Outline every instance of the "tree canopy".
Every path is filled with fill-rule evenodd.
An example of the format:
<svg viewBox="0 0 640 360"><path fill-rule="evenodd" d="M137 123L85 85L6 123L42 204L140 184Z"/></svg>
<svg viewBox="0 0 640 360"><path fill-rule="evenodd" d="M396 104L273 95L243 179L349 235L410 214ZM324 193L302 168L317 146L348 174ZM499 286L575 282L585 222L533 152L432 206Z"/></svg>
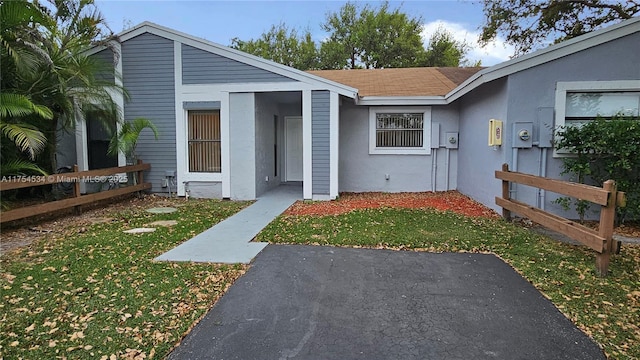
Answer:
<svg viewBox="0 0 640 360"><path fill-rule="evenodd" d="M235 38L231 40L231 47L235 49L277 62L281 64L300 69L315 69L319 67L316 45L311 36L310 31L305 31L301 36L296 29L289 29L283 22L278 25L274 25L266 32L261 35L258 39L245 41Z"/></svg>
<svg viewBox="0 0 640 360"><path fill-rule="evenodd" d="M603 0L555 0L549 1L527 0L483 0L485 20L480 37L480 42L485 44L501 36L510 44L515 46L516 55L520 55L541 47L550 42L558 42L584 34L622 20L629 19L640 12L640 1L636 0L615 1Z"/></svg>
<svg viewBox="0 0 640 360"><path fill-rule="evenodd" d="M472 66L480 66L480 61L471 64L465 57L470 47L467 43L458 41L454 39L452 34L440 26L431 36L426 51L426 63L428 66L447 67Z"/></svg>
<svg viewBox="0 0 640 360"><path fill-rule="evenodd" d="M354 3L346 3L338 13L328 14L326 21L321 27L330 34L329 39L322 44L325 49L324 54L332 50L331 57L334 63L328 62L323 65L329 68L352 68L361 67L368 68L407 67L424 66L426 54L421 38L422 24L422 18L414 18L402 12L398 8L391 10L388 3L384 3L377 10L367 5L359 9Z"/></svg>
<svg viewBox="0 0 640 360"><path fill-rule="evenodd" d="M283 23L273 27L255 40L244 41L237 38L232 39L231 47L236 49L303 70L318 69L390 68L428 66L455 66L466 65L465 56L468 51L468 45L457 41L444 29L440 29L434 34L425 48L421 34L422 30L422 18L408 16L400 8L390 9L389 3L383 3L379 8L347 2L339 11L327 14L321 26L329 35L325 41L316 44L308 30L300 35L297 30L289 28Z"/></svg>

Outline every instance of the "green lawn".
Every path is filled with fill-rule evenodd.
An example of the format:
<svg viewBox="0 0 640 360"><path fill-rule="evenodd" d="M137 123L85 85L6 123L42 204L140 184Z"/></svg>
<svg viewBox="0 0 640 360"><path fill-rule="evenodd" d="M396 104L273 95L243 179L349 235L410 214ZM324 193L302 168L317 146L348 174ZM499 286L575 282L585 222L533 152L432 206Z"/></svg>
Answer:
<svg viewBox="0 0 640 360"><path fill-rule="evenodd" d="M65 236L50 235L44 240L0 258L0 328L0 358L52 359L57 358L93 359L129 357L163 358L236 278L245 272L246 267L199 264L155 263L153 258L241 209L248 203L202 200L174 200L179 209L177 213L156 215L143 212L144 208L134 207L113 216L115 222L90 226L83 233L71 228ZM571 319L603 346L609 357L617 359L640 359L640 246L624 246L622 254L613 257L610 277L601 280L594 273L594 253L583 248L555 242L504 221L465 217L431 210L387 209L361 210L338 216L281 216L261 233L257 240L270 242L373 247L426 251L460 251L493 252L508 262L547 296ZM168 228L159 228L154 234L124 235L121 230L146 225L157 220L178 220L178 225Z"/></svg>
<svg viewBox="0 0 640 360"><path fill-rule="evenodd" d="M0 304L0 359L52 359L57 358L96 359L126 356L130 358L163 358L236 278L245 272L246 267L201 264L163 263L152 262L153 258L240 210L249 203L202 200L174 200L179 209L176 213L155 215L135 207L113 216L115 221L111 223L93 225L80 234L75 228L65 237L51 235L46 239L4 256L0 260L0 288L2 300ZM134 235L121 233L125 229L142 226L157 220L177 220L179 224L172 227L159 227L154 233Z"/></svg>
<svg viewBox="0 0 640 360"><path fill-rule="evenodd" d="M534 285L558 307L563 313L600 344L611 359L640 359L640 246L623 245L622 254L612 257L609 278L599 278L594 271L595 253L584 247L571 245L554 241L513 224L499 220L480 218L470 218L448 212L388 208L380 209L360 210L337 216L282 216L268 226L256 240L283 243L327 245L403 249L407 250L441 252L493 252L507 262Z"/></svg>

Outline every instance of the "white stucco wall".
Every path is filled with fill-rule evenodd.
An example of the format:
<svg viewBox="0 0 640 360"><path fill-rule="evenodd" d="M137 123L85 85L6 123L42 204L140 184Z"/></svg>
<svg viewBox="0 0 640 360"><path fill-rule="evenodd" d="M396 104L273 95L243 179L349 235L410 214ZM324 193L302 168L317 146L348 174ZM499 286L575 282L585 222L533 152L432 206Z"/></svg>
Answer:
<svg viewBox="0 0 640 360"><path fill-rule="evenodd" d="M229 130L230 134L230 171L231 199L236 200L252 200L256 198L256 189L255 178L256 180L255 151L255 98L254 93L232 93L229 98L230 110L229 108L230 124Z"/></svg>

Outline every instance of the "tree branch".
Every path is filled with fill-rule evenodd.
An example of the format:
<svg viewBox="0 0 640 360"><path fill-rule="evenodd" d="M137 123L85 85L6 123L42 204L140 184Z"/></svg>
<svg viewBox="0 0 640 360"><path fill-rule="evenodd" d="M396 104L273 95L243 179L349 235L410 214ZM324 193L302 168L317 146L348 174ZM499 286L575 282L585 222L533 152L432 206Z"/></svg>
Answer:
<svg viewBox="0 0 640 360"><path fill-rule="evenodd" d="M601 9L609 9L614 11L619 14L622 19L629 19L633 17L633 14L629 14L622 6L621 4L611 4L601 3L597 1L581 0L564 0L571 3L579 4L583 5L587 7Z"/></svg>

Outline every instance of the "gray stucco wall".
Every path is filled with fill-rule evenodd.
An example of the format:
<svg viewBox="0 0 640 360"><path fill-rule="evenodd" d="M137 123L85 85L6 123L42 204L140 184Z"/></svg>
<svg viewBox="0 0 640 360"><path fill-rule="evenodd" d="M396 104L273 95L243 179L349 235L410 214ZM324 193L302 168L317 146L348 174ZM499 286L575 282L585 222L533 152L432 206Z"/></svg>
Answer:
<svg viewBox="0 0 640 360"><path fill-rule="evenodd" d="M315 195L329 195L330 187L330 117L330 95L329 91L312 91L312 193Z"/></svg>
<svg viewBox="0 0 640 360"><path fill-rule="evenodd" d="M230 118L230 140L230 161L229 168L230 174L231 196L232 200L252 200L256 198L256 138L255 97L254 93L232 93L229 100L230 104L229 114Z"/></svg>
<svg viewBox="0 0 640 360"><path fill-rule="evenodd" d="M279 112L277 104L271 101L263 94L256 94L255 99L255 140L256 176L255 180L256 188L256 197L280 184L280 170L275 177L275 162L274 145L276 138L274 122L274 116L278 116L278 122L280 122ZM280 123L277 130L281 129Z"/></svg>
<svg viewBox="0 0 640 360"><path fill-rule="evenodd" d="M222 182L208 182L190 181L187 186L189 191L189 196L195 198L219 199L222 198ZM172 190L175 191L175 189Z"/></svg>
<svg viewBox="0 0 640 360"><path fill-rule="evenodd" d="M509 78L508 116L509 121L530 122L534 123L534 141L538 140L540 131L551 133L554 124L553 111L555 104L555 92L557 81L599 81L622 80L640 80L640 64L637 59L640 54L640 33L636 33L559 59L530 69L513 74ZM541 149L537 147L518 150L518 171L538 175L540 170ZM512 196L531 205L536 205L538 194L537 189L518 184L517 191ZM552 149L548 150L547 157L547 176L553 178L561 178L561 160L552 157ZM578 217L574 212L565 212L559 205L552 203L559 195L547 192L545 208L555 213L561 213L572 218ZM508 126L506 139L510 147L512 138L512 127ZM510 155L508 163L513 166L513 160Z"/></svg>
<svg viewBox="0 0 640 360"><path fill-rule="evenodd" d="M214 54L186 45L182 44L182 52L183 84L210 84L233 83L264 82L280 82L293 81L292 79L227 58Z"/></svg>
<svg viewBox="0 0 640 360"><path fill-rule="evenodd" d="M495 205L494 197L501 193L501 182L494 178L494 171L500 169L506 158L505 152L510 153L511 149L504 145L496 150L488 146L487 134L490 119L507 121L507 95L508 87L506 79L501 79L483 85L459 101L460 117L460 126L458 160L458 179L457 183L459 191L496 210L501 209Z"/></svg>
<svg viewBox="0 0 640 360"><path fill-rule="evenodd" d="M431 155L369 155L369 109L365 106L356 106L345 101L340 109L339 152L339 192L364 192L373 191L396 192L407 192L430 191L432 187L432 170L433 150ZM444 147L445 133L458 130L458 111L456 106L432 106L432 123L440 123L440 142ZM442 148L437 150L437 161L436 180L437 190L446 190L445 186L446 182L445 175L446 150ZM449 189L455 189L457 185L456 170L458 166L458 157L457 150L450 150L449 167ZM389 180L385 179L385 174L389 174Z"/></svg>
<svg viewBox="0 0 640 360"><path fill-rule="evenodd" d="M122 48L123 84L130 96L129 102L125 103L124 110L125 121L129 121L138 117L144 117L149 119L158 127L159 139L155 140L152 132L148 129L143 131L140 135L136 151L138 157L147 163L151 163L151 171L145 174L145 180L152 183L154 192L167 192L161 186L161 180L165 178L165 170L175 171L177 167L176 163L175 112L175 97L173 41L151 34L146 33L123 42Z"/></svg>

